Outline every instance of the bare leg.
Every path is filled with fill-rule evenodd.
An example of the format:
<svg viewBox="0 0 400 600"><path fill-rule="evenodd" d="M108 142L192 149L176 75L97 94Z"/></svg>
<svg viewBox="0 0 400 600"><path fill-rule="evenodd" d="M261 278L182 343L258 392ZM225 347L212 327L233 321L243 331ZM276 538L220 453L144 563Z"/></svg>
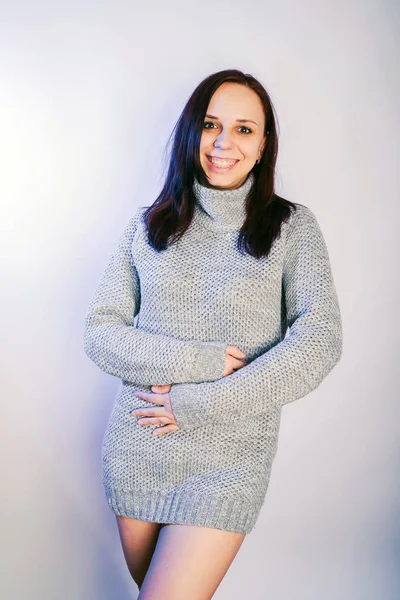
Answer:
<svg viewBox="0 0 400 600"><path fill-rule="evenodd" d="M161 527L161 523L146 522L126 517L116 515L118 528L124 555L130 574L140 589L150 563Z"/></svg>
<svg viewBox="0 0 400 600"><path fill-rule="evenodd" d="M235 533L207 527L187 525L166 524L160 531L155 550L137 600L189 600L210 600L224 577L245 538L245 534Z"/></svg>

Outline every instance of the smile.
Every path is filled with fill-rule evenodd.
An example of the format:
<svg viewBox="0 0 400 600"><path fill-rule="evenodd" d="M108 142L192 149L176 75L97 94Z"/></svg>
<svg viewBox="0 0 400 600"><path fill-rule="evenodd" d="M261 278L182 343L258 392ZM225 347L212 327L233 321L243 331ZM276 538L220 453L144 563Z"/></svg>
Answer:
<svg viewBox="0 0 400 600"><path fill-rule="evenodd" d="M207 160L210 167L210 170L215 172L224 173L229 171L233 169L235 165L239 162L238 160L226 159L221 159L213 157L207 155Z"/></svg>

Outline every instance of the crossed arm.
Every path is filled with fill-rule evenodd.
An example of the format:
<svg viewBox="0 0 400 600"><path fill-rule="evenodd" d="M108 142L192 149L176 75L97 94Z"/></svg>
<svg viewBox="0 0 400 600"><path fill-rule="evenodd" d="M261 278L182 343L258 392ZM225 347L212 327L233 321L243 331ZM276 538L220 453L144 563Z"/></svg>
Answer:
<svg viewBox="0 0 400 600"><path fill-rule="evenodd" d="M129 221L120 237L91 299L86 313L84 325L84 349L89 358L102 370L127 381L147 386L175 383L212 381L222 377L225 365L227 344L223 342L204 342L200 340L183 340L160 334L155 334L138 329L134 325L134 317L138 314L140 307L140 281L132 258L131 249L140 219L141 208Z"/></svg>
<svg viewBox="0 0 400 600"><path fill-rule="evenodd" d="M169 393L173 413L179 429L191 429L232 414L245 414L249 412L256 415L303 397L317 387L340 359L342 352L342 321L326 244L315 214L308 208L298 204L297 211L291 218L287 233L283 273L283 291L289 335L255 360L229 376L210 382L173 384Z"/></svg>
<svg viewBox="0 0 400 600"><path fill-rule="evenodd" d="M188 341L135 329L133 320L140 308L140 283L131 255L131 248L140 216L140 210L129 222L120 238L90 302L85 319L84 344L85 352L102 370L131 382L148 386L172 384L169 394L172 409L179 429L190 429L232 413L244 414L250 410L254 414L259 414L305 396L319 385L340 359L342 352L342 321L327 249L321 230L315 216L309 208L299 205L289 224L285 246L283 274L283 291L289 335L269 350L228 377L223 377L227 344L223 342Z"/></svg>

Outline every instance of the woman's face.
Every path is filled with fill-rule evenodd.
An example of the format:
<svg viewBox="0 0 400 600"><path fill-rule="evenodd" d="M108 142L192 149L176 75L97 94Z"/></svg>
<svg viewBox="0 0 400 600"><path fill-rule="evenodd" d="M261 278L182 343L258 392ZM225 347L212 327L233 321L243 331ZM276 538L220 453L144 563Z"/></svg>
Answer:
<svg viewBox="0 0 400 600"><path fill-rule="evenodd" d="M226 82L219 87L210 100L203 126L203 130L200 143L200 158L202 167L208 178L210 186L219 188L234 189L242 185L256 162L261 156L265 145L266 139L264 135L265 119L263 108L258 95L251 89L236 83ZM210 157L220 158L219 165L210 163ZM220 162L224 158L228 162Z"/></svg>

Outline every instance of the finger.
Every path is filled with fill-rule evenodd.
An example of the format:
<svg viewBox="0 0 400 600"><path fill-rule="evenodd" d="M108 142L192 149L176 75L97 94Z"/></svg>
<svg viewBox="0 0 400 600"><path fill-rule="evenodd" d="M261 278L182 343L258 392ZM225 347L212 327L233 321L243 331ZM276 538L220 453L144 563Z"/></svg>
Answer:
<svg viewBox="0 0 400 600"><path fill-rule="evenodd" d="M138 392L134 392L134 396L143 399L147 400L149 402L163 405L163 400L160 395L160 394L151 393L140 391L136 391Z"/></svg>
<svg viewBox="0 0 400 600"><path fill-rule="evenodd" d="M171 410L165 406L160 407L148 408L146 407L138 408L131 411L131 416L138 417L162 417L169 420L168 422L176 424L175 416Z"/></svg>
<svg viewBox="0 0 400 600"><path fill-rule="evenodd" d="M166 417L141 417L137 419L137 423L140 425L152 425L156 424L167 425L171 424L170 420Z"/></svg>
<svg viewBox="0 0 400 600"><path fill-rule="evenodd" d="M179 426L172 424L168 425L167 425L159 427L153 430L152 435L156 436L159 435L163 435L168 432L175 431L180 429Z"/></svg>
<svg viewBox="0 0 400 600"><path fill-rule="evenodd" d="M132 416L141 417L167 417L166 410L164 407L157 407L159 408L153 407L155 408L142 408L134 409L131 413Z"/></svg>
<svg viewBox="0 0 400 600"><path fill-rule="evenodd" d="M171 384L166 384L168 385L153 385L151 388L152 391L163 394L169 391L171 387Z"/></svg>
<svg viewBox="0 0 400 600"><path fill-rule="evenodd" d="M237 346L234 346L228 345L226 350L227 354L228 354L236 358L245 358L246 356L246 354L240 350Z"/></svg>
<svg viewBox="0 0 400 600"><path fill-rule="evenodd" d="M231 357L234 363L233 368L237 369L242 367L246 365L247 364L246 361L244 361L237 359L233 357Z"/></svg>

